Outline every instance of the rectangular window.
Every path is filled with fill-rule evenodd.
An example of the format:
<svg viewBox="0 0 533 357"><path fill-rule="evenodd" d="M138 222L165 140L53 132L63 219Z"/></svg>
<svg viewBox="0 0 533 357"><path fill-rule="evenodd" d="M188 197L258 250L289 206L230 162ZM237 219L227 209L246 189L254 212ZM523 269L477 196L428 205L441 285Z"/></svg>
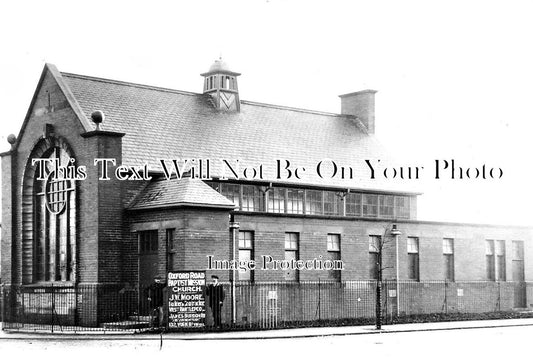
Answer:
<svg viewBox="0 0 533 357"><path fill-rule="evenodd" d="M381 240L381 236L369 236L369 279L378 279L379 275L379 255Z"/></svg>
<svg viewBox="0 0 533 357"><path fill-rule="evenodd" d="M414 237L408 237L407 240L408 265L408 279L419 280L419 243L418 238Z"/></svg>
<svg viewBox="0 0 533 357"><path fill-rule="evenodd" d="M327 243L328 259L333 260L341 260L340 234L327 234ZM329 270L328 275L329 279L337 281L341 281L341 274L340 270Z"/></svg>
<svg viewBox="0 0 533 357"><path fill-rule="evenodd" d="M236 184L225 183L221 183L220 186L220 193L236 205L239 210L241 208L240 199L240 185Z"/></svg>
<svg viewBox="0 0 533 357"><path fill-rule="evenodd" d="M521 282L525 281L524 257L524 241L512 241L512 275L513 273L512 279L517 282Z"/></svg>
<svg viewBox="0 0 533 357"><path fill-rule="evenodd" d="M361 216L362 200L362 194L358 193L350 193L345 196L346 203L346 216Z"/></svg>
<svg viewBox="0 0 533 357"><path fill-rule="evenodd" d="M243 185L242 188L243 192L242 203L242 211L263 211L263 194L258 186L248 185Z"/></svg>
<svg viewBox="0 0 533 357"><path fill-rule="evenodd" d="M377 217L378 215L378 195L368 194L363 194L363 216L366 217Z"/></svg>
<svg viewBox="0 0 533 357"><path fill-rule="evenodd" d="M304 190L302 189L291 188L287 188L287 213L299 214L303 214L304 202Z"/></svg>
<svg viewBox="0 0 533 357"><path fill-rule="evenodd" d="M379 198L379 216L385 218L392 218L394 215L394 196L386 195L380 195Z"/></svg>
<svg viewBox="0 0 533 357"><path fill-rule="evenodd" d="M506 279L506 271L505 248L505 241L501 240L497 240L496 242L495 240L495 256L496 254L495 268L496 270L495 275L498 281L505 281Z"/></svg>
<svg viewBox="0 0 533 357"><path fill-rule="evenodd" d="M285 188L273 187L268 192L268 212L279 213L285 213Z"/></svg>
<svg viewBox="0 0 533 357"><path fill-rule="evenodd" d="M445 238L443 240L443 247L444 269L444 280L454 281L454 243L453 239Z"/></svg>
<svg viewBox="0 0 533 357"><path fill-rule="evenodd" d="M306 203L305 209L306 207L305 212L308 214L315 215L319 215L323 214L322 199L322 191L314 190L305 190L305 205Z"/></svg>
<svg viewBox="0 0 533 357"><path fill-rule="evenodd" d="M145 231L139 231L139 249L140 253L145 254L156 254L158 250L158 230L149 230Z"/></svg>
<svg viewBox="0 0 533 357"><path fill-rule="evenodd" d="M238 255L239 261L250 261L254 259L253 251L254 247L254 237L252 231L239 231L239 243L238 241L239 254ZM253 275L251 270L239 270L239 280L244 281L253 281Z"/></svg>
<svg viewBox="0 0 533 357"><path fill-rule="evenodd" d="M285 233L285 260L289 261L292 260L299 260L299 233ZM294 269L289 269L285 271L285 281L298 281L299 277L299 271Z"/></svg>
<svg viewBox="0 0 533 357"><path fill-rule="evenodd" d="M491 281L495 281L495 264L494 245L494 241L492 240L486 240L485 242L486 260L486 274L487 280Z"/></svg>
<svg viewBox="0 0 533 357"><path fill-rule="evenodd" d="M166 236L167 258L167 265L166 270L169 271L174 269L174 260L175 252L174 240L175 230L176 229L172 228L166 230Z"/></svg>
<svg viewBox="0 0 533 357"><path fill-rule="evenodd" d="M327 215L342 215L342 201L339 196L336 192L328 191L324 191L324 214Z"/></svg>
<svg viewBox="0 0 533 357"><path fill-rule="evenodd" d="M404 219L409 219L410 217L410 198L406 196L396 196L395 199L395 214L397 218Z"/></svg>

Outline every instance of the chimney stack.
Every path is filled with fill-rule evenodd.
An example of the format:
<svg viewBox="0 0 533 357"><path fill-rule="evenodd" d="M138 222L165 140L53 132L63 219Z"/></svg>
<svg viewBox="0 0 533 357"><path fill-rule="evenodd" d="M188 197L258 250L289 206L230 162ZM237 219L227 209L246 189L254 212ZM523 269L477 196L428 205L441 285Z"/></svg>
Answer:
<svg viewBox="0 0 533 357"><path fill-rule="evenodd" d="M375 96L376 90L367 89L361 91L340 95L341 101L341 114L346 115L351 115L357 117L365 126L369 134L375 134Z"/></svg>

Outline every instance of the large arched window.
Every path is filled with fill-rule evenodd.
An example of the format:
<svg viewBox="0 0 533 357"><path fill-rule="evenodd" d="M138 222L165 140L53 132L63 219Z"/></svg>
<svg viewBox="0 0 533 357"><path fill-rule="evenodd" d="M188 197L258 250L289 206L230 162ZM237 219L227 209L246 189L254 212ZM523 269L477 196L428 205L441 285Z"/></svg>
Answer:
<svg viewBox="0 0 533 357"><path fill-rule="evenodd" d="M27 227L32 227L31 235L23 233L23 240L31 243L33 254L31 260L26 260L23 255L24 274L27 282L63 282L74 281L76 258L76 186L75 181L64 177L66 173L56 174L56 168L61 167L65 168L73 166L73 154L66 142L57 138L48 138L41 141L34 150L26 169L24 194L32 205L31 209L23 207L23 224ZM37 174L38 165L30 163L32 158L46 158L45 170L45 179L40 179ZM29 268L31 272L28 276Z"/></svg>

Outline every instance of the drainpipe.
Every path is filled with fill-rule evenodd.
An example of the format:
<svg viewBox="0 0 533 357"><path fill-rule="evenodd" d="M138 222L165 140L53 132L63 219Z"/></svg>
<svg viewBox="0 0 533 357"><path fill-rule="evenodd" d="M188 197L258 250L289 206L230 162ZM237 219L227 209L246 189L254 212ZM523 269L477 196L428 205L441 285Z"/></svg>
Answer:
<svg viewBox="0 0 533 357"><path fill-rule="evenodd" d="M235 287L236 281L236 269L231 269L231 295L232 301L231 299L232 321L232 325L236 325L236 285ZM232 243L231 250L231 261L236 261L238 258L236 252L236 232L239 228L239 223L234 221L234 217L232 214L230 221L230 227Z"/></svg>

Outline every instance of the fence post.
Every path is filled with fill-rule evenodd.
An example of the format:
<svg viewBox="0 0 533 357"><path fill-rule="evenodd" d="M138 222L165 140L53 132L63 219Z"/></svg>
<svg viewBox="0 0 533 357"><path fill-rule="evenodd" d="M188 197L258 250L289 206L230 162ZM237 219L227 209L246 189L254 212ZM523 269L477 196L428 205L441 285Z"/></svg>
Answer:
<svg viewBox="0 0 533 357"><path fill-rule="evenodd" d="M320 322L321 318L321 282L319 277L318 286L318 319Z"/></svg>
<svg viewBox="0 0 533 357"><path fill-rule="evenodd" d="M447 294L448 282L446 279L444 282L444 308L445 314L448 314L448 309Z"/></svg>
<svg viewBox="0 0 533 357"><path fill-rule="evenodd" d="M55 310L54 301L54 294L53 283L51 286L51 331L53 334L54 330L54 308Z"/></svg>
<svg viewBox="0 0 533 357"><path fill-rule="evenodd" d="M498 311L501 311L502 309L501 303L502 301L502 294L500 281L498 281Z"/></svg>

